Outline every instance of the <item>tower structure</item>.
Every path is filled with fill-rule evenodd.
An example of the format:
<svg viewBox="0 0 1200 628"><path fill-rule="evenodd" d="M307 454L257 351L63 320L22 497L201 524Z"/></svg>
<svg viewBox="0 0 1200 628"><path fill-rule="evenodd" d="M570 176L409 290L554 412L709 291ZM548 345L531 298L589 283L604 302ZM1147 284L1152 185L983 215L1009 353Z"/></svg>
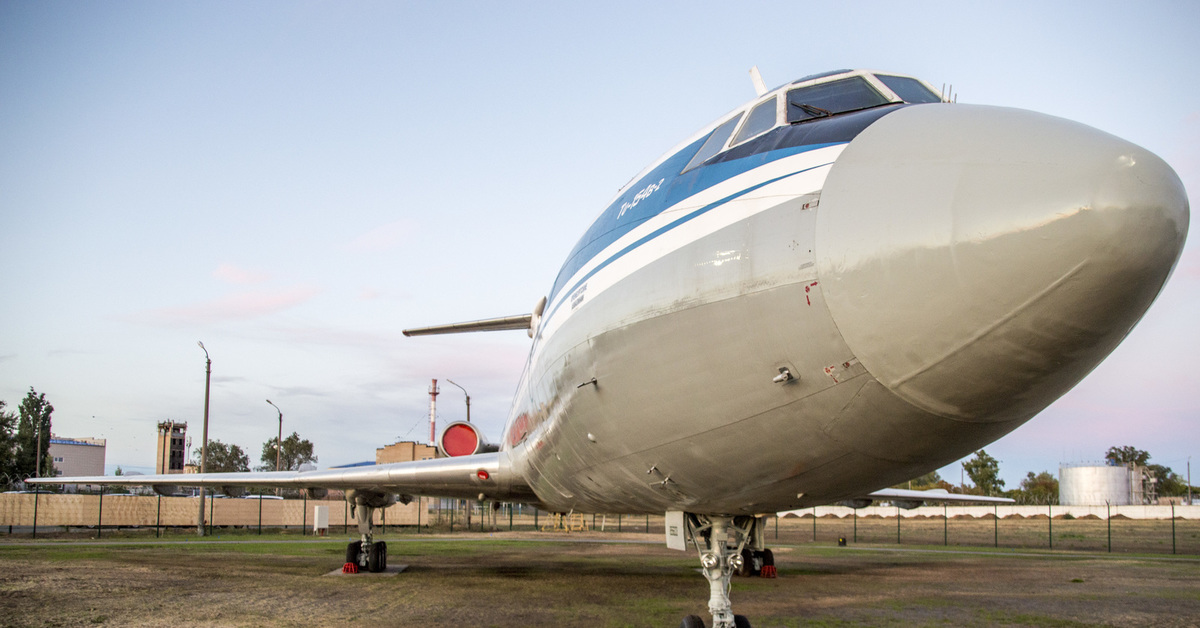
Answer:
<svg viewBox="0 0 1200 628"><path fill-rule="evenodd" d="M186 422L180 423L168 420L158 423L157 452L155 467L155 474L164 474L183 473L184 469L186 450Z"/></svg>

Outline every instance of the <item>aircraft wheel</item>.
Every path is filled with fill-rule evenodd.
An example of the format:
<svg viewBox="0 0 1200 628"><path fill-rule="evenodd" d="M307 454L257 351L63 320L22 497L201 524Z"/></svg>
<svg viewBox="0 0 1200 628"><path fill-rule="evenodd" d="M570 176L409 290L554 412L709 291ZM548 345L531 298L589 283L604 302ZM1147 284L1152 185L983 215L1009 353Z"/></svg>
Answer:
<svg viewBox="0 0 1200 628"><path fill-rule="evenodd" d="M358 558L361 546L361 541L357 541L347 544L345 563L352 563L358 566Z"/></svg>
<svg viewBox="0 0 1200 628"><path fill-rule="evenodd" d="M735 628L751 628L751 625L747 617L742 615L734 615L734 622Z"/></svg>
<svg viewBox="0 0 1200 628"><path fill-rule="evenodd" d="M377 542L373 543L368 553L368 571L374 573L382 572L386 569L387 555L387 547L385 542Z"/></svg>
<svg viewBox="0 0 1200 628"><path fill-rule="evenodd" d="M705 628L705 625L702 619L696 615L687 615L682 621L679 628Z"/></svg>

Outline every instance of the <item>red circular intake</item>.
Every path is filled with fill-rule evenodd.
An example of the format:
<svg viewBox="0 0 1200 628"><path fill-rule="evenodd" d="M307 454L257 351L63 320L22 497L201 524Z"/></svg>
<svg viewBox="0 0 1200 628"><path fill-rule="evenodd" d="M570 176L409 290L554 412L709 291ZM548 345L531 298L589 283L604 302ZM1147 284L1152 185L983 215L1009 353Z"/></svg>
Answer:
<svg viewBox="0 0 1200 628"><path fill-rule="evenodd" d="M478 451L482 440L474 426L464 422L455 422L446 427L440 438L440 448L445 455L453 457L472 455Z"/></svg>

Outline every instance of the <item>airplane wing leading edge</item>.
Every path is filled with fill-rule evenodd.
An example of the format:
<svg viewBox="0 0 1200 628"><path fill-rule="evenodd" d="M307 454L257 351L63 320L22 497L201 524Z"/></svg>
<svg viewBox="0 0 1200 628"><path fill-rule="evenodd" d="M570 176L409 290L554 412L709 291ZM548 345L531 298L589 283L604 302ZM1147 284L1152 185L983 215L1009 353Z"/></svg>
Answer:
<svg viewBox="0 0 1200 628"><path fill-rule="evenodd" d="M251 487L311 489L362 490L407 495L526 502L537 502L536 497L522 478L517 477L510 469L506 452L493 452L467 456L385 464L371 466L304 471L217 473L38 478L26 480L32 484L86 484L164 487L195 486L226 488L247 488Z"/></svg>

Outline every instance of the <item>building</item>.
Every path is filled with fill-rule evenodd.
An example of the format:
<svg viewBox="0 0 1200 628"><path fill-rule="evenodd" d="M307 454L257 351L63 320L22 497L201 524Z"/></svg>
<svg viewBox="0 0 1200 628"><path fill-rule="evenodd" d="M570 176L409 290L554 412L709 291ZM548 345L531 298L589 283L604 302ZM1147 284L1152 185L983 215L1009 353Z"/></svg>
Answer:
<svg viewBox="0 0 1200 628"><path fill-rule="evenodd" d="M186 460L186 422L180 423L168 421L158 423L157 446L155 469L155 474L164 474L183 473Z"/></svg>
<svg viewBox="0 0 1200 628"><path fill-rule="evenodd" d="M49 442L49 454L53 461L55 474L59 476L101 476L105 474L106 440L93 438L68 438L57 436L52 433ZM69 489L75 487L68 485Z"/></svg>
<svg viewBox="0 0 1200 628"><path fill-rule="evenodd" d="M420 443L408 441L402 441L380 448L376 448L376 464L432 459L440 457L436 447Z"/></svg>

